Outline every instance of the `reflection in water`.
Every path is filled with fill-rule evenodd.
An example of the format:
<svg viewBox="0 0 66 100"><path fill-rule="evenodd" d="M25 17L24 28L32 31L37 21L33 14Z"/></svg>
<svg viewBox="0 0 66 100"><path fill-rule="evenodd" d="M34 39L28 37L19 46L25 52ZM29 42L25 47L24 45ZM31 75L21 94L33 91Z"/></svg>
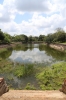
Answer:
<svg viewBox="0 0 66 100"><path fill-rule="evenodd" d="M0 53L0 57L3 59L5 59L9 57L12 53L13 48L7 48L7 50Z"/></svg>
<svg viewBox="0 0 66 100"><path fill-rule="evenodd" d="M45 63L43 64L48 63L53 63L57 61L66 61L66 54L62 52L58 51L55 50L50 48L50 47L42 45L36 44L24 44L26 45L23 44L21 45L17 45L16 47L12 48L8 48L7 51L5 51L1 53L0 52L0 57L3 59L7 59L7 58L14 62L25 63Z"/></svg>
<svg viewBox="0 0 66 100"><path fill-rule="evenodd" d="M18 51L14 50L12 53L12 55L8 58L11 59L13 61L24 63L40 63L49 62L53 60L54 59L50 56L46 55L45 51L41 51L37 48L33 48L32 50L28 49L28 50L24 52L25 51Z"/></svg>
<svg viewBox="0 0 66 100"><path fill-rule="evenodd" d="M53 61L53 63L57 61L66 60L66 54L62 52L57 51L48 47L43 45L33 44L29 44L27 45L23 45L19 47L18 45L16 50L16 48L14 48L14 50L12 52L11 56L9 56L9 59L14 62L25 63L45 63L43 64L48 63L52 63ZM28 49L25 49L26 48Z"/></svg>
<svg viewBox="0 0 66 100"><path fill-rule="evenodd" d="M39 67L43 68L41 66L42 63L42 66L47 65L53 64L54 63L58 61L66 61L66 54L62 52L60 52L50 48L47 46L35 44L24 44L26 45L21 44L23 45L18 45L15 47L8 49L0 54L0 57L3 59L7 59L7 58L14 62L25 63L36 63L38 66ZM35 77L35 75L32 75L31 77L31 75L24 78L23 77L19 78L13 74L13 70L12 73L5 73L5 71L2 73L0 73L0 76L5 78L7 82L7 84L8 84L10 85L11 83L11 87L13 87L15 89L24 89L24 88L28 82L29 83L30 83L34 85L38 89L39 86L38 85L37 81ZM17 64L16 68L18 66ZM15 68L14 66L13 68Z"/></svg>
<svg viewBox="0 0 66 100"><path fill-rule="evenodd" d="M51 56L52 56L52 58L56 59L58 61L66 61L66 53L58 51L59 50L55 50L51 48L48 46L39 45L39 50L41 51L45 51L46 55Z"/></svg>

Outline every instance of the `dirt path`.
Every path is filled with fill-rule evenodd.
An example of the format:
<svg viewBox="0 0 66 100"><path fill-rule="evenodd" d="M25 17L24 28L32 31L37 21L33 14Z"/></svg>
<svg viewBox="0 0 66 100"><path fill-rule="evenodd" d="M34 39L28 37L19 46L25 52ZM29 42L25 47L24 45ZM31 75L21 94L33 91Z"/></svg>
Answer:
<svg viewBox="0 0 66 100"><path fill-rule="evenodd" d="M52 91L54 90L50 91L36 91L28 90L30 91L26 90L11 90L7 93L3 94L0 98L0 100L66 100L66 95L59 91Z"/></svg>

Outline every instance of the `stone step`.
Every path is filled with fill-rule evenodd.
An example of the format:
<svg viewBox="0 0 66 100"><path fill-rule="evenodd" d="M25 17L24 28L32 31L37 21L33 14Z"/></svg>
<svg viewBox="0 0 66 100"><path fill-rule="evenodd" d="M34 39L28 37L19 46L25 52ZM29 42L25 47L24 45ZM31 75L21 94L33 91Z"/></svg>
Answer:
<svg viewBox="0 0 66 100"><path fill-rule="evenodd" d="M46 91L32 90L10 90L10 91L6 93L1 96L0 100L66 100L66 95L62 92L55 90Z"/></svg>

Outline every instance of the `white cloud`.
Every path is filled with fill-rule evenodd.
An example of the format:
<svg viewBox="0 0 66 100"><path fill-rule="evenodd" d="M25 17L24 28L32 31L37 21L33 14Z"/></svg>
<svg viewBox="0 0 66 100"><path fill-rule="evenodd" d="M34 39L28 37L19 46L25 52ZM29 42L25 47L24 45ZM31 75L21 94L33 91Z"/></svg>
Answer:
<svg viewBox="0 0 66 100"><path fill-rule="evenodd" d="M45 34L53 32L56 28L61 27L65 30L66 30L66 22L65 24L66 20L66 0L4 0L3 4L0 4L0 29L1 27L2 31L7 32L12 35L17 34L23 34L21 33L28 35L36 35ZM26 13L27 12L31 14L32 14L32 18L27 20L27 22L25 19L20 22L22 23L18 24L15 20L15 16L16 18L17 14L21 14L21 15ZM17 20L19 20L18 18Z"/></svg>
<svg viewBox="0 0 66 100"><path fill-rule="evenodd" d="M11 56L8 58L11 59L13 61L21 62L25 63L23 62L29 63L30 62L35 63L33 62L41 63L48 62L46 61L50 62L53 61L50 59L54 59L50 56L49 58L48 54L47 56L44 51L42 52L41 52L36 48L31 51L30 50L29 48L28 50L24 52L23 51L17 52L19 51L13 51ZM34 53L34 51L35 51L35 52ZM50 61L50 60L51 60L52 61Z"/></svg>
<svg viewBox="0 0 66 100"><path fill-rule="evenodd" d="M49 6L50 8L50 2L47 0L15 0L16 8L20 11L27 12L25 11L30 12L36 12L34 11L38 12L42 12L49 11L50 10Z"/></svg>

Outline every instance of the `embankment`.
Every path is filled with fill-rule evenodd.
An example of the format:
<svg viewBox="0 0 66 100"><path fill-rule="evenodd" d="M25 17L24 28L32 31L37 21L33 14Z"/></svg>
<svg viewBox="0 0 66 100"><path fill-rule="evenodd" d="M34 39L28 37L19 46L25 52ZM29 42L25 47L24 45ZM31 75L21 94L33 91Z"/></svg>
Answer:
<svg viewBox="0 0 66 100"><path fill-rule="evenodd" d="M54 49L64 52L66 51L66 44L50 44L49 46Z"/></svg>
<svg viewBox="0 0 66 100"><path fill-rule="evenodd" d="M17 43L6 44L2 44L0 45L0 49L3 48L12 47L18 44L22 44L22 42L15 42Z"/></svg>

